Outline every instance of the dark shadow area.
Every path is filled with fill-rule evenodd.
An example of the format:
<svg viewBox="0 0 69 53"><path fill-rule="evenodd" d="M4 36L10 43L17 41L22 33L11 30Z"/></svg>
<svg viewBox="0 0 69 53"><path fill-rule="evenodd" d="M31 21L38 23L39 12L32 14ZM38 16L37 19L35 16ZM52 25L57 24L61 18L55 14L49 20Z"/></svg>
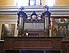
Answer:
<svg viewBox="0 0 69 53"><path fill-rule="evenodd" d="M60 50L47 50L46 53L60 53Z"/></svg>
<svg viewBox="0 0 69 53"><path fill-rule="evenodd" d="M22 50L21 53L44 53L44 51L38 50Z"/></svg>
<svg viewBox="0 0 69 53"><path fill-rule="evenodd" d="M19 50L5 50L5 53L19 53Z"/></svg>

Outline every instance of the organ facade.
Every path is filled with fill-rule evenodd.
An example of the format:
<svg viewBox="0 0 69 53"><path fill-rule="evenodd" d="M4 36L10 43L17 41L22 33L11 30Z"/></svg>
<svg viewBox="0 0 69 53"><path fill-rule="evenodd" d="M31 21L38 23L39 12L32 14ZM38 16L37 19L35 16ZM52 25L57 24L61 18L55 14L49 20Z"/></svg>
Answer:
<svg viewBox="0 0 69 53"><path fill-rule="evenodd" d="M35 11L31 11L29 15L23 11L22 12L23 9L21 7L21 11L18 12L18 35L24 36L37 37L45 37L49 36L49 30L50 24L50 20L51 16L50 18L51 14L48 10L48 5L47 7L46 5L47 8L46 9L45 7L46 11L44 10L45 11L40 13L42 14L38 13L40 14L36 14L39 12Z"/></svg>
<svg viewBox="0 0 69 53"><path fill-rule="evenodd" d="M48 7L44 6L26 6L24 7L1 7L0 10L0 19L1 21L0 22L1 26L0 24L1 29L0 32L1 36L0 37L3 37L4 37L4 35L2 36L2 30L3 32L2 27L2 25L7 24L12 24L16 25L12 28L14 28L14 33L12 33L13 35L14 34L13 36L23 36L27 34L30 35L32 34L34 36L35 33L37 35L34 37L37 37L39 36L40 38L40 34L42 34L41 37L43 36L44 38L44 36L47 37L59 37L57 36L62 37L67 37L68 39L68 36L69 32L68 34L69 28L69 20L68 16L69 18L68 12L69 14L68 9L68 7L61 7L63 8L59 7L49 7L49 10ZM63 35L59 36L59 30L60 31L64 31L60 33L61 34L65 33L67 35ZM10 28L11 28L10 26L9 30L10 32L9 33L6 33L9 34L11 34ZM61 27L61 30L60 29Z"/></svg>

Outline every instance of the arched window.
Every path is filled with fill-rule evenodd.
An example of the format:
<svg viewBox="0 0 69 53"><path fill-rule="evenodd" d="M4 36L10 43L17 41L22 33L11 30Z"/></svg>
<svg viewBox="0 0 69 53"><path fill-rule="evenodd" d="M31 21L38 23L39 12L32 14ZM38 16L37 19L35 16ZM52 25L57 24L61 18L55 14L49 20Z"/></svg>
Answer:
<svg viewBox="0 0 69 53"><path fill-rule="evenodd" d="M16 6L28 6L28 4L29 0L15 0Z"/></svg>
<svg viewBox="0 0 69 53"><path fill-rule="evenodd" d="M30 4L30 6L36 5L36 0L29 0Z"/></svg>
<svg viewBox="0 0 69 53"><path fill-rule="evenodd" d="M55 4L55 0L46 0L46 5L49 6L54 6Z"/></svg>

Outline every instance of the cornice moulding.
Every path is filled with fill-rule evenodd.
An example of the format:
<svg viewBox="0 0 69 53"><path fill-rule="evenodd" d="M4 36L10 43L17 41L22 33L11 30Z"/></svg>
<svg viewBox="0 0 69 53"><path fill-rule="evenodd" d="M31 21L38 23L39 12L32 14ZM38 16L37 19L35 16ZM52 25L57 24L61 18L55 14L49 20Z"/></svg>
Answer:
<svg viewBox="0 0 69 53"><path fill-rule="evenodd" d="M61 6L57 7L59 6L55 6L53 7L49 7L49 11L50 11L52 15L50 16L69 16L69 6L64 7L66 6ZM18 12L20 7L12 6L14 7L9 6L11 7L0 7L0 15L17 15ZM25 6L23 8L25 9L22 11L25 11L27 15L31 15L29 14L33 12L31 11L36 11L37 14L42 14L46 9L45 10L44 6L27 6L29 7Z"/></svg>

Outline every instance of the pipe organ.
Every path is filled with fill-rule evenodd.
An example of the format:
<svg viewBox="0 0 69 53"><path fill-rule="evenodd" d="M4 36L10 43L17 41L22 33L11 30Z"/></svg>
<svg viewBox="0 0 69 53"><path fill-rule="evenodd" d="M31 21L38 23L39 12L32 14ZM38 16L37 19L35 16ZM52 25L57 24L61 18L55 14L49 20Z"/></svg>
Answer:
<svg viewBox="0 0 69 53"><path fill-rule="evenodd" d="M23 8L20 9L22 10L18 12L18 34L19 36L23 36L36 37L46 37L46 35L49 36L49 31L50 21L50 17L51 13L48 11L48 7L47 9L46 7L47 11L42 12L41 14L37 14L37 12L35 11L31 11L31 14L29 15L23 11ZM34 7L34 9L35 9L35 8Z"/></svg>
<svg viewBox="0 0 69 53"><path fill-rule="evenodd" d="M8 36L3 39L6 40L2 42L1 40L0 43L0 48L1 48L0 52L5 51L11 51L9 52L13 51L12 53L17 50L17 52L19 51L23 53L23 51L26 51L24 50L31 52L31 50L36 53L36 49L38 52L40 49L40 52L43 51L42 53L50 53L48 52L54 53L52 52L57 53L69 53L69 7L50 7L51 14L50 11L49 13L48 7L46 11L45 12L44 8L39 6L38 8L38 6L34 8L34 6L30 7L32 8L28 7L23 7L26 9L21 8L19 12L18 13L18 8L14 7L0 7L0 28L2 24L7 24L5 23L9 24L12 23L13 22L14 24L14 22L17 24L18 23L18 36L20 37L15 37L15 33L13 37L9 36L8 38ZM50 32L49 31L50 25L52 28L52 36L50 37L48 37ZM17 19L14 18L17 18L16 15L17 17L16 12L18 15L18 21L19 22L16 22L17 20ZM8 19L6 19L2 18L4 17ZM51 15L52 19L50 17L50 15ZM52 20L50 22L50 18ZM51 25L50 23L52 23L52 27ZM11 22L9 23L8 20L9 21ZM17 28L16 26L15 28ZM0 31L1 33L1 29ZM11 18L13 19L10 19ZM65 38L62 38L63 37Z"/></svg>

